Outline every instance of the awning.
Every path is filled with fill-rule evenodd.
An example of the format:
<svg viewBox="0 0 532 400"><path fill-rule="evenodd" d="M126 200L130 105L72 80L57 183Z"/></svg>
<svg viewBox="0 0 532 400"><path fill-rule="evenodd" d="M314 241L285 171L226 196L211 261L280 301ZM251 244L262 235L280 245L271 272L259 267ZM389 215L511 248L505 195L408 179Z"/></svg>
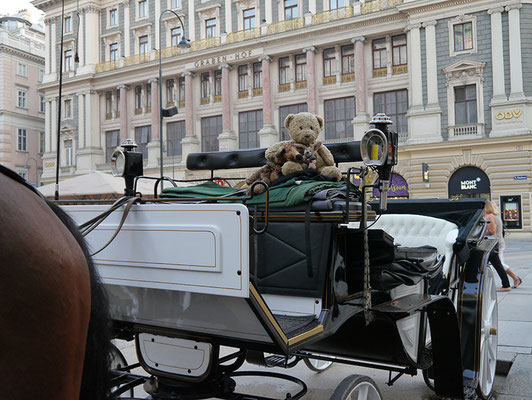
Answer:
<svg viewBox="0 0 532 400"><path fill-rule="evenodd" d="M477 194L490 193L490 182L488 176L479 168L471 166L463 167L455 171L449 180L448 187L449 196L465 194Z"/></svg>

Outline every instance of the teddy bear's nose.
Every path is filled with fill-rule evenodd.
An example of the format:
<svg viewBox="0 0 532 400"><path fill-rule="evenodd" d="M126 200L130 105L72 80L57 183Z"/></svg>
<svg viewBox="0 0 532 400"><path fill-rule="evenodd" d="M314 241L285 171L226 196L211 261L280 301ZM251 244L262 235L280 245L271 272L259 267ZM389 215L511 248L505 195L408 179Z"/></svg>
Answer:
<svg viewBox="0 0 532 400"><path fill-rule="evenodd" d="M305 134L305 138L310 138L310 134Z"/></svg>
<svg viewBox="0 0 532 400"><path fill-rule="evenodd" d="M297 154L296 156L296 160L299 161L300 161L304 158L303 157L301 154Z"/></svg>

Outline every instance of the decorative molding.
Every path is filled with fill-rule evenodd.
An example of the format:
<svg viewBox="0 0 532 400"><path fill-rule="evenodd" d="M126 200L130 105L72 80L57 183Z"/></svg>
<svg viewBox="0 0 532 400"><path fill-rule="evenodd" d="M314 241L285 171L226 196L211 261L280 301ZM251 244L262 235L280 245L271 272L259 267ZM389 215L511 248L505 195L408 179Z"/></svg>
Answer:
<svg viewBox="0 0 532 400"><path fill-rule="evenodd" d="M437 24L437 20L433 20L431 21L423 22L422 25L425 29L426 28L430 26L436 26Z"/></svg>
<svg viewBox="0 0 532 400"><path fill-rule="evenodd" d="M218 69L221 70L225 69L232 70L232 66L229 64L226 63L219 65Z"/></svg>
<svg viewBox="0 0 532 400"><path fill-rule="evenodd" d="M491 15L495 13L500 13L504 12L505 9L506 8L501 6L501 7L494 8L487 11L488 14Z"/></svg>
<svg viewBox="0 0 532 400"><path fill-rule="evenodd" d="M122 85L117 86L117 90L121 90L123 88L126 90L130 89L129 88L129 86L125 84L120 84Z"/></svg>
<svg viewBox="0 0 532 400"><path fill-rule="evenodd" d="M464 83L471 78L480 78L480 82L484 80L483 75L483 71L486 64L485 62L474 61L464 60L460 60L442 69L446 76L447 80L447 87L452 83Z"/></svg>
<svg viewBox="0 0 532 400"><path fill-rule="evenodd" d="M359 41L363 43L367 40L366 39L364 36L359 36L354 38L353 39L352 37L351 42L354 44Z"/></svg>
<svg viewBox="0 0 532 400"><path fill-rule="evenodd" d="M308 51L315 53L317 52L317 50L315 46L310 46L303 48L302 52L303 51L305 53L310 52Z"/></svg>
<svg viewBox="0 0 532 400"><path fill-rule="evenodd" d="M45 61L44 57L37 56L33 54L17 49L14 48L4 44L0 44L0 53L6 53L12 55L13 55L27 59L27 60L35 62L44 66Z"/></svg>
<svg viewBox="0 0 532 400"><path fill-rule="evenodd" d="M152 78L148 80L148 83L152 84L153 83L157 83L158 85L159 79L157 78Z"/></svg>
<svg viewBox="0 0 532 400"><path fill-rule="evenodd" d="M258 58L258 59L261 63L264 60L266 60L270 62L273 60L271 56L267 55L263 55Z"/></svg>
<svg viewBox="0 0 532 400"><path fill-rule="evenodd" d="M508 12L514 10L518 10L522 8L522 4L518 3L519 4L511 4L506 6L505 9Z"/></svg>
<svg viewBox="0 0 532 400"><path fill-rule="evenodd" d="M81 8L82 12L89 13L99 13L101 9L95 5L91 4Z"/></svg>
<svg viewBox="0 0 532 400"><path fill-rule="evenodd" d="M184 77L189 76L194 77L195 75L195 73L191 71L186 71L182 73L183 78Z"/></svg>
<svg viewBox="0 0 532 400"><path fill-rule="evenodd" d="M422 25L421 23L414 23L416 24L411 24L406 27L405 27L404 31L407 32L414 29L419 29L423 26Z"/></svg>

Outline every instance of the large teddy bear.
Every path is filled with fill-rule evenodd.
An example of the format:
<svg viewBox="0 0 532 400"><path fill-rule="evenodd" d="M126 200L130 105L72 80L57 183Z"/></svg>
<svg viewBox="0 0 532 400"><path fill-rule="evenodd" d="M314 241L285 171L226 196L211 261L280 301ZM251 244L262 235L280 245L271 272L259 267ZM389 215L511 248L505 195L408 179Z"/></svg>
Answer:
<svg viewBox="0 0 532 400"><path fill-rule="evenodd" d="M272 145L266 150L265 155L267 160L272 161L278 149L288 143L301 144L309 148L313 147L324 125L323 118L307 112L302 112L295 115L289 114L286 118L284 123L290 134L292 140L279 142ZM326 146L320 145L315 154L316 158L315 163L316 169L321 175L332 177L339 181L342 177L340 170L335 165L333 156ZM287 175L291 173L303 170L301 163L288 161L283 164L282 171L283 175Z"/></svg>

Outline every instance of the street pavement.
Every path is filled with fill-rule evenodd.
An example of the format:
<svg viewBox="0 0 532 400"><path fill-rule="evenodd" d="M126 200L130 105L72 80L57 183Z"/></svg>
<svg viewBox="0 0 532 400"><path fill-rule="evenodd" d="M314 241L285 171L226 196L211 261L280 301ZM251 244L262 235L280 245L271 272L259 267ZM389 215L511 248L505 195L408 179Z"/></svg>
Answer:
<svg viewBox="0 0 532 400"><path fill-rule="evenodd" d="M498 292L498 301L499 335L498 342L498 374L495 379L494 388L495 398L502 400L519 400L532 399L532 235L511 233L506 239L505 261L524 281L520 287L509 292ZM304 400L324 400L329 399L337 385L346 377L352 374L369 375L377 384L384 399L405 400L413 399L430 400L437 398L431 390L427 388L420 374L414 377L403 376L390 387L386 383L389 379L388 372L336 364L321 373L312 372L302 363L289 370L271 367L268 371L289 374L303 380L308 386L308 393L304 396ZM261 377L239 378L237 388L239 392L279 398L285 398L287 393L296 394L297 386L293 384ZM137 362L133 342L120 342L118 344L129 362ZM250 371L265 371L265 368L245 363L241 370ZM147 395L140 389L136 389L135 396L143 398ZM496 274L497 286L500 286L500 280ZM225 353L231 349L221 349Z"/></svg>

